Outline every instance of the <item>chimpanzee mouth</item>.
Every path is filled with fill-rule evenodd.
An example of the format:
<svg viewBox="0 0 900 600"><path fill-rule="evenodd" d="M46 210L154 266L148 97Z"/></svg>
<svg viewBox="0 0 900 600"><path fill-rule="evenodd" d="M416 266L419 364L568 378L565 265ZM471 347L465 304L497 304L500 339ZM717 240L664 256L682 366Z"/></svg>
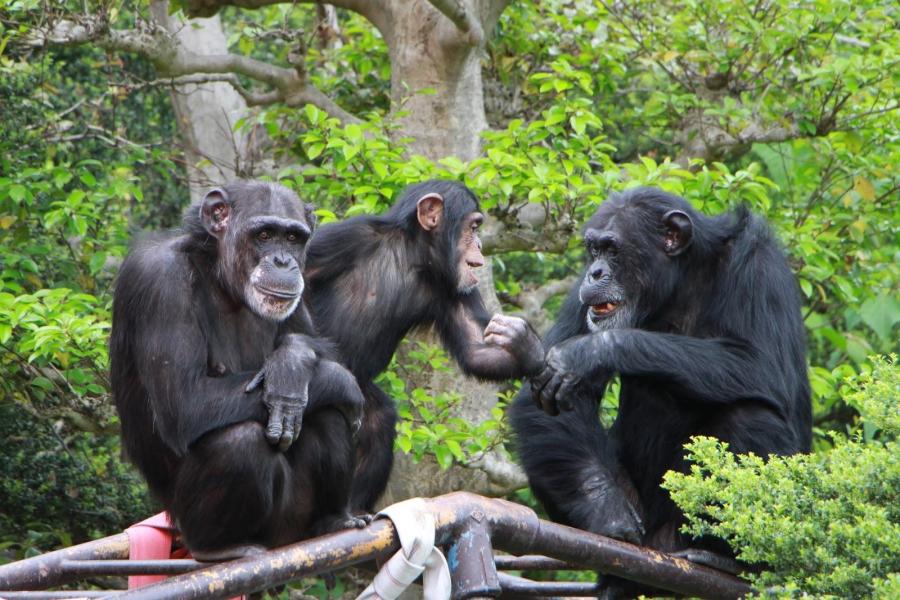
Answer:
<svg viewBox="0 0 900 600"><path fill-rule="evenodd" d="M286 301L290 301L295 299L299 296L299 292L292 290L275 290L258 285L255 285L256 290L266 296Z"/></svg>
<svg viewBox="0 0 900 600"><path fill-rule="evenodd" d="M474 286L478 283L479 279L477 274L477 270L483 265L466 262L467 270L466 275L469 281L467 283Z"/></svg>
<svg viewBox="0 0 900 600"><path fill-rule="evenodd" d="M620 302L614 301L608 301L589 306L590 307L591 316L595 318L604 318L609 316L615 312L620 305Z"/></svg>

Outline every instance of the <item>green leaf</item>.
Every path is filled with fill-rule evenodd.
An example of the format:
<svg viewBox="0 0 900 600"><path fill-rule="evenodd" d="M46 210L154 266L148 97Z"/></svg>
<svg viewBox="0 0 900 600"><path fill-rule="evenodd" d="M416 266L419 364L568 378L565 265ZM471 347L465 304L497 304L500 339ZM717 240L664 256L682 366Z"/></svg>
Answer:
<svg viewBox="0 0 900 600"><path fill-rule="evenodd" d="M307 156L311 161L321 155L325 147L324 143L314 143L307 147L306 151Z"/></svg>
<svg viewBox="0 0 900 600"><path fill-rule="evenodd" d="M445 470L452 466L453 462L453 456L450 450L444 446L436 446L434 449L434 455L440 467Z"/></svg>
<svg viewBox="0 0 900 600"><path fill-rule="evenodd" d="M890 341L892 338L892 331L895 325L900 322L900 303L895 296L881 295L874 298L870 298L863 303L859 310L862 319L883 341Z"/></svg>
<svg viewBox="0 0 900 600"><path fill-rule="evenodd" d="M50 380L44 377L39 376L32 379L30 383L34 386L42 389L48 391L52 390L54 386Z"/></svg>
<svg viewBox="0 0 900 600"><path fill-rule="evenodd" d="M11 199L17 203L21 203L31 196L27 189L23 185L19 184L13 184L9 189L8 194Z"/></svg>

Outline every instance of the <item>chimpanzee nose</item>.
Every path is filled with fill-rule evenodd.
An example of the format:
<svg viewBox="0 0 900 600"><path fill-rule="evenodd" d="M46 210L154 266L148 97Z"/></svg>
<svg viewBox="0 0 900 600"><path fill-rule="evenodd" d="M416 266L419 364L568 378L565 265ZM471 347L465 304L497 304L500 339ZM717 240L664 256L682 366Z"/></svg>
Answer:
<svg viewBox="0 0 900 600"><path fill-rule="evenodd" d="M591 278L595 280L600 279L603 275L604 271L602 266L596 266L591 269L590 274Z"/></svg>
<svg viewBox="0 0 900 600"><path fill-rule="evenodd" d="M279 268L285 268L289 266L290 262L290 258L287 254L282 252L278 252L273 255L273 261L275 266Z"/></svg>

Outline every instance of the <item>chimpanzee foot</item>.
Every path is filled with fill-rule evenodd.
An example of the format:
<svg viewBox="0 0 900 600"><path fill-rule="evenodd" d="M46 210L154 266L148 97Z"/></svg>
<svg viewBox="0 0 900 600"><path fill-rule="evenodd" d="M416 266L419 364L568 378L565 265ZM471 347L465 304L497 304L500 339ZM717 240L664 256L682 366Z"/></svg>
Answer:
<svg viewBox="0 0 900 600"><path fill-rule="evenodd" d="M213 550L191 550L191 554L195 560L206 562L216 562L236 559L259 554L268 550L265 546L254 544L237 544Z"/></svg>
<svg viewBox="0 0 900 600"><path fill-rule="evenodd" d="M320 535L348 529L360 529L366 527L372 520L374 516L368 513L363 513L355 515L344 513L345 514L334 515L322 519L315 528L316 535Z"/></svg>
<svg viewBox="0 0 900 600"><path fill-rule="evenodd" d="M690 548L673 553L672 556L685 559L691 562L709 567L735 575L738 575L747 569L741 563L733 558L707 550Z"/></svg>

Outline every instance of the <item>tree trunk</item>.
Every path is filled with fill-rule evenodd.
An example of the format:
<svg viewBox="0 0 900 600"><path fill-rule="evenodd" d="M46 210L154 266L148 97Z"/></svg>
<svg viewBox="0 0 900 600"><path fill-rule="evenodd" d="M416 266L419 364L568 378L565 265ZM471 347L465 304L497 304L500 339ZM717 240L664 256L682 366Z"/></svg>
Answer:
<svg viewBox="0 0 900 600"><path fill-rule="evenodd" d="M476 43L430 3L423 0L393 0L390 9L389 25L380 27L388 45L391 62L392 111L400 114L397 136L414 138L409 150L435 160L451 155L467 162L480 154L480 135L487 127L483 98L481 59L484 41ZM432 496L460 489L497 496L525 485L524 474L499 453L493 452L482 461L480 468L453 467L445 472L430 457L415 465L409 455L397 453L393 473L387 490L380 503L386 505L414 496ZM453 390L461 394L462 400L454 410L455 415L475 424L490 417L491 409L496 405L499 386L470 379L457 370L453 374L425 373L420 381L411 382L436 391ZM499 312L500 306L494 288L489 258L480 277L479 289L490 312ZM476 8L484 31L491 31L505 3L499 2L482 2ZM418 334L418 338L431 343L438 342L434 331ZM434 90L428 94L417 93L424 89Z"/></svg>
<svg viewBox="0 0 900 600"><path fill-rule="evenodd" d="M240 132L234 131L234 125L247 111L247 104L229 83L222 82L177 86L172 93L172 100L187 163L187 172L192 202L202 197L209 187L222 184L239 176L247 176L247 145ZM151 6L151 13L155 22L172 34L189 49L199 54L223 54L227 52L227 40L218 15L208 18L197 18L186 21L168 14L168 1L155 1Z"/></svg>
<svg viewBox="0 0 900 600"><path fill-rule="evenodd" d="M477 157L480 147L480 133L487 128L483 102L481 65L480 61L482 49L468 42L454 24L426 1L395 1L392 39L388 42L391 62L391 91L393 108L407 113L398 119L401 126L398 134L415 138L411 146L412 151L436 160L450 155L466 161ZM419 93L427 88L434 91L429 94Z"/></svg>

